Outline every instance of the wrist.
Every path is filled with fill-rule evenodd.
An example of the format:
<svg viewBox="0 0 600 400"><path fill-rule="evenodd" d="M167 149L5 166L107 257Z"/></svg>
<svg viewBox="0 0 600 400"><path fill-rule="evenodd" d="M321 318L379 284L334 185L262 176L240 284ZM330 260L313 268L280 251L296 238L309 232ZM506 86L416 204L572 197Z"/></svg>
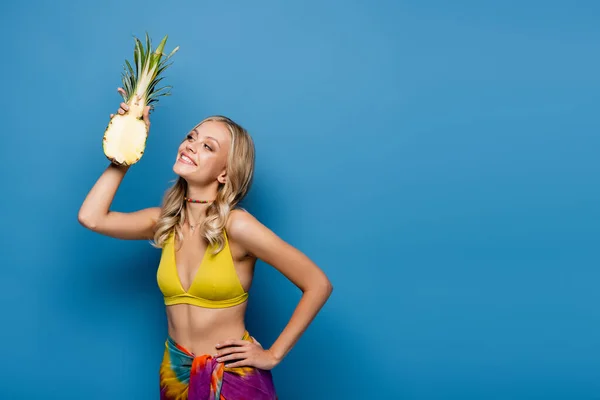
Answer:
<svg viewBox="0 0 600 400"><path fill-rule="evenodd" d="M272 357L274 362L275 362L275 365L279 364L282 360L283 359L283 355L282 355L272 348L268 349L268 350Z"/></svg>
<svg viewBox="0 0 600 400"><path fill-rule="evenodd" d="M110 162L109 168L110 167L116 169L122 172L127 172L130 167L130 165L120 165L113 162Z"/></svg>

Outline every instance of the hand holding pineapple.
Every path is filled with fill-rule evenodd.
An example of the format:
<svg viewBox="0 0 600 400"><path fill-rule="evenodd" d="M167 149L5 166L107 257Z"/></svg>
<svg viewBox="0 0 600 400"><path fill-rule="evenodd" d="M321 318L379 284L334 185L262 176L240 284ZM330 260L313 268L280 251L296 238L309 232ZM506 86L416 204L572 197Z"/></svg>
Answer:
<svg viewBox="0 0 600 400"><path fill-rule="evenodd" d="M152 108L151 106L146 106L143 113L143 120L146 125L148 134L150 127L150 123L149 114ZM130 108L125 102L121 102L120 107L117 112L120 115L124 115L128 112ZM121 95L125 95L125 93L124 89L120 88L116 89ZM110 119L112 119L113 118L115 114L110 114Z"/></svg>

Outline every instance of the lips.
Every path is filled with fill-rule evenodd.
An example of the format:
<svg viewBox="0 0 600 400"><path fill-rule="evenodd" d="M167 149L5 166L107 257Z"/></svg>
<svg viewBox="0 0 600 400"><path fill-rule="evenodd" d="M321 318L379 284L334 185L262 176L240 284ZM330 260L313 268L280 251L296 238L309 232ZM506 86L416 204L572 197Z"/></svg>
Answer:
<svg viewBox="0 0 600 400"><path fill-rule="evenodd" d="M196 166L198 165L195 162L187 153L183 152L182 152L179 158L182 162Z"/></svg>

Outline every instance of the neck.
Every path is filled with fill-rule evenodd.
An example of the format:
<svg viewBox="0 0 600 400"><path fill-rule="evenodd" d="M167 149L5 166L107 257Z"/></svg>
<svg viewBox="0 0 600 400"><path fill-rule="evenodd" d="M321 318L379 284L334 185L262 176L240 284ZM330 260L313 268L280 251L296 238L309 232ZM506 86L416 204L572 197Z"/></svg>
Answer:
<svg viewBox="0 0 600 400"><path fill-rule="evenodd" d="M206 209L209 204L192 204L188 203L186 206L186 212L188 224L194 226L198 225L204 220L206 213Z"/></svg>
<svg viewBox="0 0 600 400"><path fill-rule="evenodd" d="M186 191L185 197L196 200L207 201L211 202L216 199L217 192L214 188L210 187L201 187L203 188L189 187L189 185ZM195 205L205 205L207 204L196 203L192 203Z"/></svg>
<svg viewBox="0 0 600 400"><path fill-rule="evenodd" d="M188 187L185 197L195 200L204 201L208 201L208 203L197 203L184 200L187 214L189 224L199 225L205 217L207 208L212 204L216 197L216 192L207 188L194 188Z"/></svg>

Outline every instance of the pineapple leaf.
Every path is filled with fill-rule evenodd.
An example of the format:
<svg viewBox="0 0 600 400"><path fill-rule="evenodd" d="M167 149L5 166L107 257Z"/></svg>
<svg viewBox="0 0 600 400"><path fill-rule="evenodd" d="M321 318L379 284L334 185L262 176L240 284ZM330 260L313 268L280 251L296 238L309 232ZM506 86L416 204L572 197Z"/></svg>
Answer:
<svg viewBox="0 0 600 400"><path fill-rule="evenodd" d="M126 59L126 65L128 69L129 73L132 77L136 78L137 76L134 72L132 67L130 63Z"/></svg>
<svg viewBox="0 0 600 400"><path fill-rule="evenodd" d="M149 100L154 100L158 101L161 97L166 96L170 96L171 94L171 92L169 91L164 91L166 92L159 93L152 96Z"/></svg>
<svg viewBox="0 0 600 400"><path fill-rule="evenodd" d="M160 77L160 78L154 80L149 87L147 91L148 96L149 95L153 93L156 86L160 81L164 79L164 77Z"/></svg>
<svg viewBox="0 0 600 400"><path fill-rule="evenodd" d="M154 57L152 66L154 67L160 65L162 56L164 55L163 52L168 36L167 34L161 41L156 49L154 53Z"/></svg>
<svg viewBox="0 0 600 400"><path fill-rule="evenodd" d="M139 39L135 38L136 46L135 51L136 57L136 65L138 73L137 77L141 75L143 70L144 57L144 53L141 42Z"/></svg>
<svg viewBox="0 0 600 400"><path fill-rule="evenodd" d="M141 89L145 89L146 104L156 103L159 97L170 95L169 90L172 86L166 86L156 89L158 84L165 78L161 75L173 62L166 62L179 50L179 46L172 50L170 54L166 55L164 51L168 37L168 35L164 36L155 50L152 50L152 43L147 31L143 39L134 36L134 57L135 71L131 63L127 59L122 77L123 87L126 93L127 101L137 94L141 96L143 94L137 92Z"/></svg>
<svg viewBox="0 0 600 400"><path fill-rule="evenodd" d="M123 88L127 94L123 95L123 96L126 102L129 101L134 91L134 82L131 78L131 77L124 76L123 83Z"/></svg>
<svg viewBox="0 0 600 400"><path fill-rule="evenodd" d="M154 90L154 93L158 92L166 88L172 88L172 86L168 85L166 85L158 89Z"/></svg>
<svg viewBox="0 0 600 400"><path fill-rule="evenodd" d="M136 43L136 49L138 52L138 59L140 66L140 75L143 73L144 69L144 63L146 59L146 57L144 53L144 45L142 45L142 41L137 38L135 39Z"/></svg>
<svg viewBox="0 0 600 400"><path fill-rule="evenodd" d="M165 62L173 55L179 50L179 46L178 46L162 61L166 61Z"/></svg>
<svg viewBox="0 0 600 400"><path fill-rule="evenodd" d="M171 63L160 66L156 73L157 76L161 74L168 66L172 65L173 62L171 62Z"/></svg>
<svg viewBox="0 0 600 400"><path fill-rule="evenodd" d="M152 52L151 41L147 32L146 33L145 35L146 39L146 44L145 55L146 57L144 66L146 71L149 71L152 67L153 61L152 61L154 57Z"/></svg>
<svg viewBox="0 0 600 400"><path fill-rule="evenodd" d="M163 92L165 89L168 90L172 88L171 86L165 86L158 89L148 96L148 98L157 98L161 96L166 95L164 94L169 92Z"/></svg>
<svg viewBox="0 0 600 400"><path fill-rule="evenodd" d="M136 76L138 76L139 72L139 54L137 46L137 42L135 43L134 52L134 61L136 69Z"/></svg>
<svg viewBox="0 0 600 400"><path fill-rule="evenodd" d="M147 32L145 33L146 41L146 57L148 57L151 53L151 41Z"/></svg>

